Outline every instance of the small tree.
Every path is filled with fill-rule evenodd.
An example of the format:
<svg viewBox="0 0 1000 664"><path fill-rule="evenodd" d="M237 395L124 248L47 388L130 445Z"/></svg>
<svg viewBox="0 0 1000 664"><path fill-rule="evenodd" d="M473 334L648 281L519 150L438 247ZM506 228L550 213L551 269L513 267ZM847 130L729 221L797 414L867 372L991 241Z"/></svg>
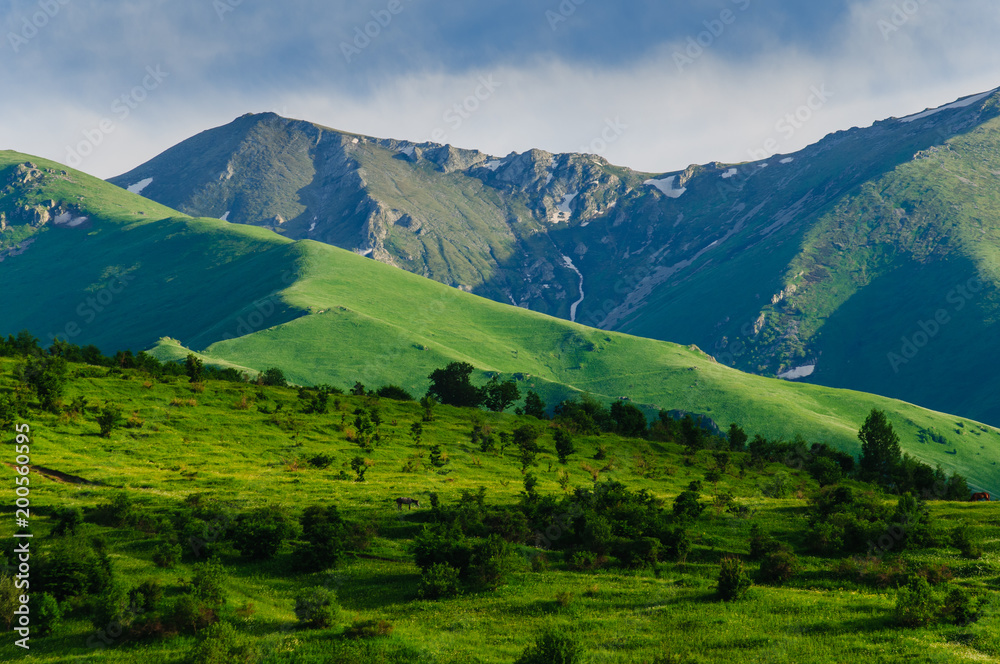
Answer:
<svg viewBox="0 0 1000 664"><path fill-rule="evenodd" d="M689 452L696 452L704 447L704 433L702 428L698 425L690 414L686 414L681 422L681 434L682 442Z"/></svg>
<svg viewBox="0 0 1000 664"><path fill-rule="evenodd" d="M43 409L53 411L57 410L57 404L65 389L67 378L67 363L65 358L49 356L47 357L31 357L25 364L18 368L19 378L35 392Z"/></svg>
<svg viewBox="0 0 1000 664"><path fill-rule="evenodd" d="M899 589L895 611L895 618L900 625L907 627L925 627L935 621L941 608L940 604L934 596L931 587L925 578L918 576L912 576L907 586Z"/></svg>
<svg viewBox="0 0 1000 664"><path fill-rule="evenodd" d="M720 598L725 601L733 601L741 599L745 596L752 584L751 580L739 558L728 556L721 561L717 592Z"/></svg>
<svg viewBox="0 0 1000 664"><path fill-rule="evenodd" d="M513 441L519 450L522 469L522 473L526 472L529 466L534 465L536 456L541 451L537 441L540 434L536 428L529 425L524 425L517 428L513 433Z"/></svg>
<svg viewBox="0 0 1000 664"><path fill-rule="evenodd" d="M411 436L415 446L419 447L421 443L423 428L421 422L412 422L410 429Z"/></svg>
<svg viewBox="0 0 1000 664"><path fill-rule="evenodd" d="M537 393L529 390L525 399L524 414L542 420L547 419L546 411L545 409L546 405Z"/></svg>
<svg viewBox="0 0 1000 664"><path fill-rule="evenodd" d="M122 411L120 407L111 403L105 405L97 416L96 421L100 428L100 436L104 438L109 438L113 430L121 426L123 422Z"/></svg>
<svg viewBox="0 0 1000 664"><path fill-rule="evenodd" d="M738 452L745 452L748 436L742 428L736 424L732 422L728 434L729 451Z"/></svg>
<svg viewBox="0 0 1000 664"><path fill-rule="evenodd" d="M422 422L429 422L433 421L434 417L433 413L434 409L437 404L437 400L430 395L426 395L420 399L420 404L423 409Z"/></svg>
<svg viewBox="0 0 1000 664"><path fill-rule="evenodd" d="M273 367L268 369L262 374L260 382L263 385L268 386L287 387L287 381L282 370L275 367Z"/></svg>
<svg viewBox="0 0 1000 664"><path fill-rule="evenodd" d="M614 423L615 432L622 436L631 437L642 437L647 428L647 422L646 417L642 411L634 405L625 401L618 400L611 404L610 411L610 416Z"/></svg>
<svg viewBox="0 0 1000 664"><path fill-rule="evenodd" d="M483 389L483 403L490 410L494 412L502 412L517 402L520 397L520 391L513 379L501 382L495 375Z"/></svg>
<svg viewBox="0 0 1000 664"><path fill-rule="evenodd" d="M335 624L340 612L335 593L325 588L317 587L300 591L295 598L295 614L301 626L312 629L319 629L328 627Z"/></svg>
<svg viewBox="0 0 1000 664"><path fill-rule="evenodd" d="M576 450L571 437L569 433L562 429L556 429L553 435L555 440L555 446L558 457L561 464L567 464L569 456L573 454Z"/></svg>
<svg viewBox="0 0 1000 664"><path fill-rule="evenodd" d="M249 560L266 560L274 557L285 540L295 533L293 524L283 513L273 508L261 508L251 512L240 514L235 520L229 534L229 538L242 557Z"/></svg>
<svg viewBox="0 0 1000 664"><path fill-rule="evenodd" d="M873 409L859 431L858 436L862 444L862 451L859 464L861 468L863 478L885 485L889 483L901 461L901 451L898 437L883 411Z"/></svg>
<svg viewBox="0 0 1000 664"><path fill-rule="evenodd" d="M516 661L515 664L578 664L584 661L584 653L582 648L574 637L560 631L550 630L545 632L538 638L533 646L529 646Z"/></svg>
<svg viewBox="0 0 1000 664"><path fill-rule="evenodd" d="M356 456L351 461L351 467L355 472L357 476L356 481L361 482L365 481L365 474L369 467L372 465L370 461L360 456Z"/></svg>
<svg viewBox="0 0 1000 664"><path fill-rule="evenodd" d="M194 383L202 382L204 371L204 362L193 354L188 354L185 361L185 373L189 378L189 382Z"/></svg>
<svg viewBox="0 0 1000 664"><path fill-rule="evenodd" d="M475 368L470 364L463 362L451 362L443 369L437 369L430 374L431 385L428 391L428 395L433 397L442 403L460 407L475 407L481 404L484 396L482 390L472 385L470 377Z"/></svg>

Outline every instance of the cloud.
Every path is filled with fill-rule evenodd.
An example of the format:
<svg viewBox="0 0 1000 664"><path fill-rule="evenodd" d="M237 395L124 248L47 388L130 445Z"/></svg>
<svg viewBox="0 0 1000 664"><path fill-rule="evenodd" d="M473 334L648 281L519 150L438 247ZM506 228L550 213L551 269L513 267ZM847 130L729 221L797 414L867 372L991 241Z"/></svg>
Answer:
<svg viewBox="0 0 1000 664"><path fill-rule="evenodd" d="M358 4L318 2L236 3L220 17L212 3L72 0L18 52L5 51L11 66L0 68L0 85L13 93L0 98L0 145L62 161L107 118L115 124L80 167L105 178L126 171L192 134L246 113L269 110L353 132L423 141L443 134L448 142L501 155L536 147L552 151L597 151L614 163L656 173L682 169L690 163L745 161L771 140L778 151L791 153L831 132L915 112L1000 85L1000 55L992 45L1000 24L1000 9L990 0L967 0L960 12L935 0L886 0L808 5L776 0L629 3L628 8L589 0L564 3L510 2L502 12L488 4L401 2L401 11L386 22L388 0ZM147 66L160 66L170 75L122 119L114 103L143 84ZM12 32L39 4L18 0L8 14L5 29ZM349 59L342 47L366 29L375 35ZM553 29L548 11L568 14ZM628 128L608 134L608 122ZM481 78L496 82L485 95Z"/></svg>

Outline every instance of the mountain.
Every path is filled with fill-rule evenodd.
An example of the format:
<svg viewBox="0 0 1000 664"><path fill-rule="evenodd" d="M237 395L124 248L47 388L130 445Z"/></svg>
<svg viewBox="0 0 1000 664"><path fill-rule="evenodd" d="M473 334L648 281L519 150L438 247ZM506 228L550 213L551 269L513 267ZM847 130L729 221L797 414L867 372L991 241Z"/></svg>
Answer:
<svg viewBox="0 0 1000 664"><path fill-rule="evenodd" d="M1000 172L1000 96L994 90L911 116L835 133L799 152L738 164L709 163L658 175L612 166L598 156L531 151L500 158L451 146L358 136L271 114L245 116L226 126L203 132L111 182L124 186L147 183L141 194L185 212L271 228L288 237L318 239L492 299L609 330L697 345L727 365L761 374L874 392L1000 424L1000 348L995 326L1000 312L1000 205L994 192Z"/></svg>
<svg viewBox="0 0 1000 664"><path fill-rule="evenodd" d="M0 152L0 210L6 218L0 265L1 334L28 329L48 343L57 335L77 344L97 343L105 350L151 348L162 359L178 359L197 349L208 361L260 371L276 365L298 384L396 383L419 394L427 388L427 374L451 361L467 361L478 367L477 382L492 372L516 378L523 389L537 389L549 404L584 391L606 400L628 397L648 411L662 409L701 413L723 426L739 421L752 433L789 439L798 434L857 453L856 431L871 407L885 409L903 438L905 449L919 458L965 474L976 487L994 486L1000 478L1000 430L884 397L760 377L725 367L698 349L588 327L481 298L321 242L289 239L265 229L210 219L193 218L61 165L12 152Z"/></svg>

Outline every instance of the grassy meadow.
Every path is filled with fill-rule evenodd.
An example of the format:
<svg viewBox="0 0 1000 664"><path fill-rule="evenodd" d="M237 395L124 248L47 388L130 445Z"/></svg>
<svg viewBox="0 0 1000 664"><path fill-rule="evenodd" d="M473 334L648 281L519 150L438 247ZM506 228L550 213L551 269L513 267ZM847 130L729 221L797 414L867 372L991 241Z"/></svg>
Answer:
<svg viewBox="0 0 1000 664"><path fill-rule="evenodd" d="M51 535L54 508L79 507L90 513L126 491L141 518L137 527L100 526L88 517L78 536L103 538L117 583L129 588L149 579L160 580L166 600L178 594L198 559L190 552L171 570L152 562L160 536L157 516L188 508L203 522L202 540L226 567L226 600L219 614L251 648L255 662L514 662L545 628L576 636L590 662L979 662L1000 659L1000 510L996 503L930 502L936 528L947 530L965 520L984 553L978 560L966 559L950 545L886 555L893 566L946 568L952 585L967 588L980 597L980 618L971 624L903 628L895 622L896 583L857 578L836 569L845 558L810 554L807 528L810 498L819 485L807 473L776 463L739 472L745 454L733 453L730 468L699 491L707 508L689 527L693 547L682 562L665 560L635 569L609 566L589 571L576 571L561 552L517 544L514 573L494 591L468 591L456 598L434 600L418 598L420 574L410 547L433 513L428 507L433 492L445 506L482 487L487 505L514 510L526 488L515 449L483 454L471 440L473 420L507 432L527 423L545 425L533 474L538 494L562 496L610 479L648 492L666 507L693 481L703 479L715 465L710 449L686 456L679 444L603 435L575 436L576 452L564 466L555 457L552 428L532 418L438 405L416 443L410 428L425 415L418 403L379 398L381 440L370 454L351 441L354 410L376 406L370 396L331 396L329 413L306 414L296 389L212 381L191 385L186 377L155 379L136 371L72 365L64 404L83 396L90 404L78 414L50 414L34 409L23 419L32 427L31 528L35 555L58 540ZM313 504L336 504L344 517L364 526L369 542L334 568L313 574L294 571L287 542L270 561L245 562L223 534L238 514L261 506L295 515ZM187 662L203 634L139 642L124 637L97 639L85 605L66 606L66 619L52 636L31 639L30 662ZM722 602L715 597L721 559L731 553L743 558L752 577L759 564L748 559L750 527L755 524L796 550L802 569L782 586L757 582L742 601ZM299 590L319 586L334 590L342 609L338 623L312 631L297 627L293 598ZM95 416L104 402L118 403L132 424L101 438ZM350 640L342 632L354 620L383 620L393 626L388 636ZM15 361L0 358L0 394L13 389ZM1 661L19 661L24 654L9 634L0 647ZM363 482L355 482L350 460L359 454L371 460ZM715 498L730 491L743 515L717 508ZM394 498L417 497L420 508L398 510ZM448 460L441 468L428 462L435 444ZM13 505L7 505L2 537L12 534ZM319 454L331 457L328 468L309 463ZM13 464L12 445L4 444L5 463ZM546 536L559 538L558 524ZM600 445L607 456L594 459Z"/></svg>

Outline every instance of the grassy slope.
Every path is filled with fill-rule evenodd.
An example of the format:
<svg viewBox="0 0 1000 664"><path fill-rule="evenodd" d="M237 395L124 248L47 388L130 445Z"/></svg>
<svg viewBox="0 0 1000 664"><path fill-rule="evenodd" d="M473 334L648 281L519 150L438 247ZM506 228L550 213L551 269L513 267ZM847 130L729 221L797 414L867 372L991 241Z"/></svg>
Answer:
<svg viewBox="0 0 1000 664"><path fill-rule="evenodd" d="M1000 480L998 432L967 421L869 395L787 383L743 374L713 362L702 353L667 343L596 330L483 299L311 240L294 243L262 229L211 220L194 220L76 171L67 179L54 179L30 195L40 198L77 201L93 214L93 228L45 229L26 253L0 263L4 334L27 328L45 340L71 322L82 324L76 343L96 343L106 350L150 348L159 337L172 337L193 350L208 347L207 357L259 370L278 365L296 382L348 385L359 379L369 384L396 382L422 394L429 372L451 360L469 361L483 371L527 374L549 403L583 390L611 399L624 395L652 408L679 409L707 414L723 426L735 421L769 437L802 435L850 450L857 449L856 430L871 407L882 407L897 421L906 449L918 457L965 474L975 485L990 489ZM131 271L134 280L88 326L78 313L78 305L98 292L112 268ZM919 442L923 428L945 435L948 446ZM179 357L185 352L172 341L159 347L160 356ZM5 152L0 167L12 168L29 157Z"/></svg>
<svg viewBox="0 0 1000 664"><path fill-rule="evenodd" d="M320 661L336 641L336 629L311 632L287 631L294 623L291 599L299 588L325 584L335 588L348 617L388 619L395 626L394 635L378 647L387 652L411 648L426 662L511 662L544 626L573 629L598 662L648 662L656 655L688 651L700 662L972 662L1000 656L1000 616L989 601L985 617L974 626L900 630L890 622L895 591L860 586L830 574L831 560L803 555L804 571L785 587L757 586L747 601L723 605L712 599L719 558L726 553L746 554L750 522L710 510L694 525L695 546L686 565L661 564L657 575L650 571L566 572L559 554L549 554L553 571L533 574L523 562L509 584L494 593L474 593L442 602L416 600L417 572L406 547L426 518L424 510L398 513L390 501L400 494L425 499L432 490L450 504L463 489L486 488L489 504L516 503L522 480L516 459L478 453L469 443L470 411L439 406L434 422L424 424L424 448L415 448L407 432L421 412L417 404L381 401L386 440L376 449L366 483L333 480L358 451L336 424L364 400L342 396L340 408L327 415L293 415L294 425L276 426L269 415L233 407L243 394L256 401L256 388L212 382L198 392L183 380L144 386L142 376L127 371L124 377L71 379L66 396L116 401L145 421L142 429L118 430L108 439L99 439L92 411L77 419L31 413L33 463L109 485L104 487L81 486L32 475L34 547L43 546L51 521L43 515L55 506L92 506L108 500L121 486L128 489L145 511L171 506L198 492L218 501L220 524L237 511L270 503L296 511L309 504L335 502L349 518L365 520L378 531L368 557L351 560L329 576L289 574L287 545L272 564L246 564L225 547L220 555L230 574L225 617L270 654L295 652L298 661ZM707 451L685 466L677 446L604 436L577 440L578 453L567 467L571 487L588 487L592 478L579 465L592 457L598 442L607 444L613 467L600 474L668 501L712 465ZM802 551L807 503L800 497L815 490L815 483L800 473L775 464L760 474L725 474L716 488L706 484L703 499L730 489L740 503L757 510L755 521ZM932 503L932 510L945 528L967 518L987 553L981 561L963 561L953 549L930 550L911 556L914 561L948 565L959 583L994 597L1000 576L999 504ZM32 640L32 662L156 662L179 664L194 640L185 638L139 646L116 642L104 651L85 646L93 630L84 614L71 616L57 636ZM104 534L118 578L130 587L148 578L158 578L171 593L191 572L189 564L163 571L151 563L156 534L85 526L85 535ZM551 435L546 432L536 473L542 494L559 494ZM452 459L445 468L401 473L403 461L439 443ZM298 411L294 389L264 388L264 404L283 403L285 414ZM764 499L759 488L783 474L793 494L787 499ZM294 461L322 452L336 459L328 470L311 469ZM499 430L510 430L524 419L485 414ZM0 389L8 389L13 361L0 359ZM639 471L637 454L656 461L651 477ZM0 646L3 661L21 656L6 638ZM234 611L249 602L256 608L251 618L236 618ZM573 593L569 607L558 607L556 593ZM196 406L171 407L174 399L196 399Z"/></svg>
<svg viewBox="0 0 1000 664"><path fill-rule="evenodd" d="M611 399L626 395L641 405L705 413L724 426L734 421L743 423L750 432L790 438L798 434L856 451L856 430L873 406L892 414L908 451L930 463L957 469L983 487L995 486L1000 478L1000 431L882 397L812 385L801 385L742 373L717 363L699 351L666 343L589 328L479 298L322 244L307 241L298 243L300 279L283 295L294 309L320 311L245 337L213 344L204 355L261 370L278 365L296 382L350 385L357 379L369 385L394 382L421 394L427 387L426 375L449 360L467 361L486 372L530 374L526 384L535 384L551 403L574 389ZM918 442L921 429L935 430L947 437L948 445ZM167 344L164 357L180 358L185 350Z"/></svg>

